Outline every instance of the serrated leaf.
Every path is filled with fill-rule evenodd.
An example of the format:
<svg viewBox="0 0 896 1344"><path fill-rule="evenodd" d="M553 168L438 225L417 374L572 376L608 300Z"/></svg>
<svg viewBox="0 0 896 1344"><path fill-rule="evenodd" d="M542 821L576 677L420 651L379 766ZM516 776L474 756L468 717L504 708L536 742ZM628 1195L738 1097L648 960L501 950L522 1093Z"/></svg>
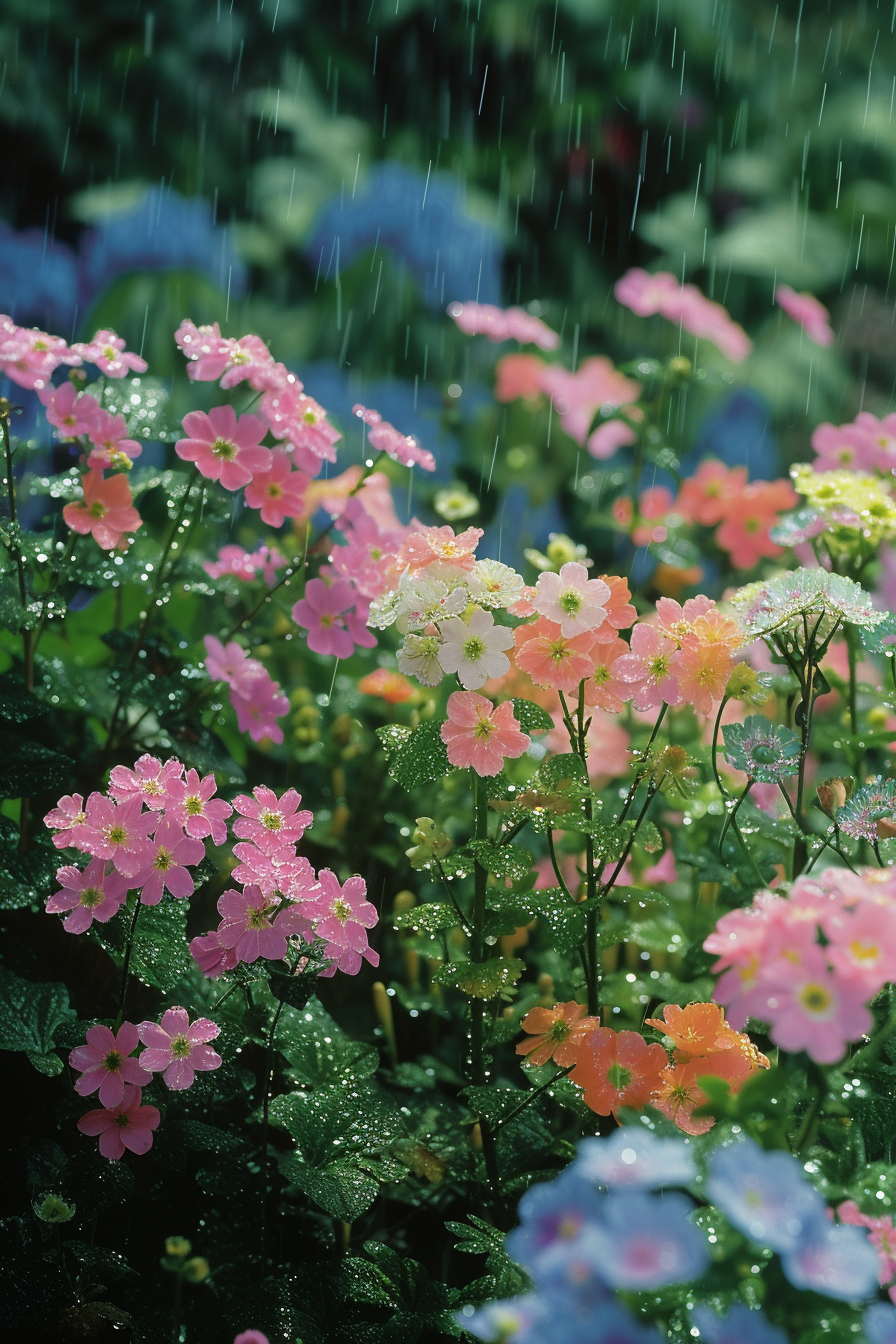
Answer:
<svg viewBox="0 0 896 1344"><path fill-rule="evenodd" d="M58 1068L49 1064L56 1028L63 1022L76 1016L69 1004L68 991L63 983L36 983L23 979L4 967L0 967L0 1050L23 1052L43 1062L34 1064L42 1072L51 1074L61 1072L61 1061Z"/></svg>
<svg viewBox="0 0 896 1344"><path fill-rule="evenodd" d="M144 983L168 993L188 972L192 964L186 937L187 903L167 896L159 905L141 907L132 945L130 972ZM108 951L116 955L124 955L129 918L127 914L102 925L93 924L89 933Z"/></svg>
<svg viewBox="0 0 896 1344"><path fill-rule="evenodd" d="M30 796L50 790L62 789L69 778L75 763L70 757L40 743L18 734L2 729L0 733L0 798L13 799Z"/></svg>
<svg viewBox="0 0 896 1344"><path fill-rule="evenodd" d="M0 678L0 718L12 723L21 723L46 713L49 708L37 696L27 690L23 680L15 672L9 671Z"/></svg>
<svg viewBox="0 0 896 1344"><path fill-rule="evenodd" d="M449 1220L445 1224L446 1229L459 1238L454 1247L457 1251L473 1254L488 1254L494 1251L503 1249L504 1241L504 1232L471 1213L466 1224Z"/></svg>
<svg viewBox="0 0 896 1344"><path fill-rule="evenodd" d="M896 614L888 612L878 624L870 627L859 626L859 637L864 648L871 652L884 653L892 657L896 652Z"/></svg>
<svg viewBox="0 0 896 1344"><path fill-rule="evenodd" d="M539 705L529 700L514 698L511 702L513 706L514 714L523 732L529 734L537 734L551 731L555 726L551 715Z"/></svg>
<svg viewBox="0 0 896 1344"><path fill-rule="evenodd" d="M509 879L516 883L521 882L532 869L534 862L532 853L514 844L502 845L492 840L480 839L469 842L464 851L473 855L475 861L489 873L502 880Z"/></svg>
<svg viewBox="0 0 896 1344"><path fill-rule="evenodd" d="M589 783L585 764L577 754L569 752L551 756L542 764L537 773L538 783L549 790L561 788L565 784L575 784L587 787Z"/></svg>
<svg viewBox="0 0 896 1344"><path fill-rule="evenodd" d="M445 777L451 772L446 749L440 735L441 723L430 721L412 730L397 730L395 726L378 730L378 734L388 754L388 773L401 787L411 792L423 785Z"/></svg>
<svg viewBox="0 0 896 1344"><path fill-rule="evenodd" d="M488 1000L500 995L507 997L525 968L524 962L517 958L494 957L482 962L448 963L433 973L433 981L456 989L470 997Z"/></svg>
<svg viewBox="0 0 896 1344"><path fill-rule="evenodd" d="M315 1087L327 1087L344 1079L355 1081L373 1074L379 1065L379 1054L375 1047L353 1039L341 1029L316 998L312 998L303 1009L282 1013L277 1029L275 1040L276 1047L289 1063L292 1075L298 1082Z"/></svg>
<svg viewBox="0 0 896 1344"><path fill-rule="evenodd" d="M445 901L434 901L417 906L394 917L392 926L398 930L410 930L433 934L449 928L457 927L460 923L460 918L452 903Z"/></svg>

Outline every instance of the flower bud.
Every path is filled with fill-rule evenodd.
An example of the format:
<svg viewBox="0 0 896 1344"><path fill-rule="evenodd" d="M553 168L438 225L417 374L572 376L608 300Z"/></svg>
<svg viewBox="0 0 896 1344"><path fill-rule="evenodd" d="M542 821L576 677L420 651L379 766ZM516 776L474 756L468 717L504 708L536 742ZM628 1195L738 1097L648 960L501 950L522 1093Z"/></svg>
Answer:
<svg viewBox="0 0 896 1344"><path fill-rule="evenodd" d="M770 690L767 680L746 663L741 662L735 665L729 677L725 690L726 697L740 701L748 706L757 707L763 705L769 698Z"/></svg>
<svg viewBox="0 0 896 1344"><path fill-rule="evenodd" d="M183 1258L189 1255L192 1249L192 1245L190 1241L184 1237L174 1236L166 1239L165 1244L165 1253L169 1256L179 1258Z"/></svg>
<svg viewBox="0 0 896 1344"><path fill-rule="evenodd" d="M201 1283L207 1278L210 1272L210 1267L207 1260L202 1257L193 1257L184 1264L183 1269L183 1277L187 1282L194 1283Z"/></svg>
<svg viewBox="0 0 896 1344"><path fill-rule="evenodd" d="M822 811L830 818L835 818L837 812L851 797L855 787L855 780L851 777L844 778L832 778L818 785L817 790L818 801Z"/></svg>
<svg viewBox="0 0 896 1344"><path fill-rule="evenodd" d="M681 356L676 356L669 360L669 372L673 375L680 378L686 378L691 375L693 367L691 361L687 357Z"/></svg>
<svg viewBox="0 0 896 1344"><path fill-rule="evenodd" d="M56 1195L50 1194L45 1197L41 1203L33 1205L34 1212L41 1221L52 1224L61 1224L69 1221L75 1216L76 1204L69 1204Z"/></svg>

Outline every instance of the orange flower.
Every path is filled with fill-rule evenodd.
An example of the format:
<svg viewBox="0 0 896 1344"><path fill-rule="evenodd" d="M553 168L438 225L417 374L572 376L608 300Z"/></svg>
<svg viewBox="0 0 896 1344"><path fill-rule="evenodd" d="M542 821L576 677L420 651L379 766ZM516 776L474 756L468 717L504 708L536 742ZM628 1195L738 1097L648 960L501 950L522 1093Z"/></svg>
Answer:
<svg viewBox="0 0 896 1344"><path fill-rule="evenodd" d="M411 682L400 673L384 668L378 668L359 679L358 688L363 694L380 697L389 704L399 704L418 697L418 692Z"/></svg>
<svg viewBox="0 0 896 1344"><path fill-rule="evenodd" d="M582 1031L597 1023L597 1019L585 1017L586 1007L573 1001L549 1008L537 1007L530 1010L520 1024L523 1031L533 1034L536 1039L518 1042L515 1053L526 1056L526 1062L535 1065L543 1065L553 1058L556 1063L563 1067L574 1062L575 1054L571 1048Z"/></svg>
<svg viewBox="0 0 896 1344"><path fill-rule="evenodd" d="M707 1101L707 1096L696 1080L701 1077L712 1076L729 1082L732 1092L736 1092L747 1076L753 1071L739 1051L726 1050L714 1053L710 1058L692 1058L689 1062L670 1065L662 1071L659 1088L651 1100L651 1104L665 1115L683 1132L693 1135L705 1134L716 1123L712 1117L692 1118L692 1112Z"/></svg>
<svg viewBox="0 0 896 1344"><path fill-rule="evenodd" d="M729 1038L737 1035L725 1021L724 1009L718 1004L707 1002L696 1002L683 1007L673 1004L666 1004L663 1010L663 1019L647 1018L646 1024L654 1027L670 1039L676 1049L683 1051L689 1056L702 1055L730 1047Z"/></svg>
<svg viewBox="0 0 896 1344"><path fill-rule="evenodd" d="M646 1042L639 1032L596 1027L577 1035L568 1052L575 1055L576 1064L570 1076L571 1080L584 1088L584 1101L597 1114L618 1116L618 1111L623 1108L644 1109L660 1086L667 1057L662 1046Z"/></svg>

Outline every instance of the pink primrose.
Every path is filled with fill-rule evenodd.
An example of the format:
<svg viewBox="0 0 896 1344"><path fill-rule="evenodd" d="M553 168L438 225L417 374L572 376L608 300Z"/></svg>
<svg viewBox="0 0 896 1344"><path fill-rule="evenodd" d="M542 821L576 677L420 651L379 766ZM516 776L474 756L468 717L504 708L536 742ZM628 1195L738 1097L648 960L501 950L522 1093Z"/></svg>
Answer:
<svg viewBox="0 0 896 1344"><path fill-rule="evenodd" d="M70 350L86 363L94 364L105 376L118 379L124 377L130 372L144 373L147 369L149 364L138 355L125 349L127 343L112 330L104 329L96 332L91 342L73 344Z"/></svg>
<svg viewBox="0 0 896 1344"><path fill-rule="evenodd" d="M82 795L76 794L61 797L55 808L46 814L43 819L45 825L56 833L51 837L56 848L79 847L76 842L80 829L86 822L86 813Z"/></svg>
<svg viewBox="0 0 896 1344"><path fill-rule="evenodd" d="M191 1026L187 1012L183 1007L175 1006L167 1010L158 1025L149 1021L142 1022L138 1028L140 1039L146 1047L139 1057L141 1066L153 1073L161 1073L166 1084L172 1090L183 1090L192 1086L196 1071L214 1070L221 1066L221 1057L206 1044L220 1034L220 1028L212 1020L199 1018Z"/></svg>
<svg viewBox="0 0 896 1344"><path fill-rule="evenodd" d="M606 356L595 356L584 360L575 374L570 373L559 365L545 366L541 380L542 389L551 397L555 410L560 416L564 430L580 445L584 445L596 413L600 410L610 411L636 401L640 394L640 384L619 372Z"/></svg>
<svg viewBox="0 0 896 1344"><path fill-rule="evenodd" d="M163 810L167 805L167 798L172 784L183 777L183 764L172 757L163 764L160 759L146 753L136 761L133 769L120 765L113 767L110 776L109 793L115 800L120 802L132 797L140 798L150 810Z"/></svg>
<svg viewBox="0 0 896 1344"><path fill-rule="evenodd" d="M798 293L786 285L778 285L775 290L774 299L789 317L803 327L808 337L819 346L827 347L833 344L835 336L830 324L828 310L818 299L808 292Z"/></svg>
<svg viewBox="0 0 896 1344"><path fill-rule="evenodd" d="M388 422L382 419L378 412L366 408L359 403L352 407L352 413L363 421L370 429L367 436L370 446L378 452L382 452L400 464L409 467L416 465L427 471L435 471L436 461L432 454L421 447L415 437L404 435Z"/></svg>
<svg viewBox="0 0 896 1344"><path fill-rule="evenodd" d="M278 894L293 900L303 898L316 884L315 872L307 859L296 855L295 844L288 844L266 853L253 842L243 841L234 845L234 856L241 861L232 873L233 879L247 887L256 885L267 896Z"/></svg>
<svg viewBox="0 0 896 1344"><path fill-rule="evenodd" d="M206 652L205 666L210 678L215 681L222 681L231 686L238 685L240 681L250 679L253 673L253 664L257 661L250 658L247 652L233 640L225 646L214 636L206 635L204 641Z"/></svg>
<svg viewBox="0 0 896 1344"><path fill-rule="evenodd" d="M893 976L896 959L896 907L879 905L864 900L856 909L832 912L824 921L824 931L828 941L826 952L831 966L840 976L850 978L863 986L866 999L870 1001Z"/></svg>
<svg viewBox="0 0 896 1344"><path fill-rule="evenodd" d="M766 976L768 993L764 1019L771 1022L770 1038L780 1048L792 1054L804 1049L816 1063L833 1064L843 1058L848 1044L871 1032L874 1020L866 1005L869 996L865 984L854 978L848 978L830 969L821 946L806 949L798 963L782 960L769 967Z"/></svg>
<svg viewBox="0 0 896 1344"><path fill-rule="evenodd" d="M363 958L375 967L379 964L379 955L368 946L367 930L375 926L378 917L375 907L366 900L366 885L362 877L355 875L348 878L342 887L332 870L322 869L318 875L318 888L308 899L305 914L312 920L315 937L325 940L324 956L334 964L322 975L332 975L337 968L347 974L358 974Z"/></svg>
<svg viewBox="0 0 896 1344"><path fill-rule="evenodd" d="M493 305L474 302L453 302L448 307L448 314L466 335L484 334L494 343L513 338L522 344L530 343L546 350L556 349L560 343L560 336L540 319L518 307L511 307L503 310Z"/></svg>
<svg viewBox="0 0 896 1344"><path fill-rule="evenodd" d="M267 853L286 844L297 844L313 822L313 814L307 809L299 810L301 795L294 789L286 790L280 799L268 786L258 785L251 796L242 793L234 799L234 807L239 815L233 826L234 834L242 839L251 840Z"/></svg>
<svg viewBox="0 0 896 1344"><path fill-rule="evenodd" d="M590 579L585 565L572 561L564 564L558 574L550 571L541 573L536 584L535 611L558 625L563 636L569 638L597 629L605 622L607 614L606 604L610 597L610 587L600 579Z"/></svg>
<svg viewBox="0 0 896 1344"><path fill-rule="evenodd" d="M142 445L136 440L127 437L128 433L126 421L122 415L113 416L104 410L99 410L88 432L93 446L88 454L87 465L91 468L111 468L129 470L133 461L142 454Z"/></svg>
<svg viewBox="0 0 896 1344"><path fill-rule="evenodd" d="M585 701L590 706L597 706L613 714L621 713L626 702L632 698L632 687L617 675L615 665L619 658L629 655L629 646L615 631L613 641L595 643L588 654L594 669L585 683Z"/></svg>
<svg viewBox="0 0 896 1344"><path fill-rule="evenodd" d="M57 388L50 384L38 391L38 396L45 408L47 421L59 431L57 437L64 441L89 435L100 414L100 406L94 397L87 393L80 392L73 382L67 380Z"/></svg>
<svg viewBox="0 0 896 1344"><path fill-rule="evenodd" d="M223 948L232 949L239 962L252 963L259 959L282 960L287 953L287 938L282 930L272 923L281 903L263 893L258 886L249 885L242 892L232 888L224 892L218 901L217 907L222 919L215 934Z"/></svg>
<svg viewBox="0 0 896 1344"><path fill-rule="evenodd" d="M441 725L440 735L447 748L450 765L460 768L472 768L479 776L494 776L501 772L505 759L512 759L522 756L530 745L530 738L522 731L513 711L512 703L508 701L496 706L487 698L472 691L453 692L447 703L447 721Z"/></svg>
<svg viewBox="0 0 896 1344"><path fill-rule="evenodd" d="M0 370L15 383L25 388L40 391L48 384L53 373L61 364L78 365L82 362L80 357L70 349L64 339L36 329L18 328L7 315L0 315Z"/></svg>
<svg viewBox="0 0 896 1344"><path fill-rule="evenodd" d="M90 1111L80 1118L77 1124L78 1129L86 1135L94 1137L99 1136L99 1153L109 1160L119 1160L127 1149L138 1156L146 1153L153 1144L153 1131L158 1128L161 1118L157 1107L141 1105L142 1097L142 1088L126 1085L122 1101L114 1108Z"/></svg>
<svg viewBox="0 0 896 1344"><path fill-rule="evenodd" d="M538 356L525 354L510 354L499 359L496 365L496 384L494 390L495 400L505 404L519 398L530 400L542 394L541 378L545 367L545 361Z"/></svg>
<svg viewBox="0 0 896 1344"><path fill-rule="evenodd" d="M151 811L143 812L143 799L134 795L119 802L94 792L87 801L87 819L83 829L79 833L79 846L95 857L112 861L118 871L126 875L130 870L129 856L147 839L159 821L158 814Z"/></svg>
<svg viewBox="0 0 896 1344"><path fill-rule="evenodd" d="M654 627L640 621L632 630L629 654L618 658L614 666L616 677L633 686L632 703L636 710L646 710L658 707L662 703L677 705L683 701L675 674L676 644Z"/></svg>
<svg viewBox="0 0 896 1344"><path fill-rule="evenodd" d="M49 897L45 908L48 913L70 912L63 922L66 932L78 934L87 930L95 919L102 923L108 922L118 912L127 895L128 883L117 871L106 872L106 861L100 858L93 858L82 871L75 866L65 866L57 869L56 878L62 889Z"/></svg>
<svg viewBox="0 0 896 1344"><path fill-rule="evenodd" d="M221 381L222 388L227 388L247 379L256 390L260 390L288 375L281 365L276 365L265 344L259 337L251 335L238 339L222 337L217 323L197 327L190 321L184 320L175 333L175 342L188 360L187 373L191 381Z"/></svg>
<svg viewBox="0 0 896 1344"><path fill-rule="evenodd" d="M140 889L140 900L147 905L158 905L166 890L173 896L180 899L190 896L194 890L194 881L186 866L195 866L206 855L203 841L187 836L178 824L166 816L159 822L152 840L141 845L121 863L128 872L131 885Z"/></svg>
<svg viewBox="0 0 896 1344"><path fill-rule="evenodd" d="M253 557L240 545L225 545L219 549L216 561L207 561L203 563L203 570L214 579L229 576L248 582L254 581L257 572Z"/></svg>
<svg viewBox="0 0 896 1344"><path fill-rule="evenodd" d="M274 437L291 443L295 461L312 475L316 475L324 461L335 462L335 445L342 436L328 421L326 409L303 391L300 382L290 382L266 393L261 402L260 413L268 424Z"/></svg>
<svg viewBox="0 0 896 1344"><path fill-rule="evenodd" d="M464 570L472 570L475 563L474 552L483 534L482 529L471 527L457 535L450 526L429 527L415 521L403 542L395 563L400 573L406 566L414 571L425 568L436 562L446 561Z"/></svg>
<svg viewBox="0 0 896 1344"><path fill-rule="evenodd" d="M212 931L205 935L194 937L189 944L189 951L204 977L211 979L217 979L226 971L233 969L238 963L238 958L234 949L224 947L220 940L216 931Z"/></svg>
<svg viewBox="0 0 896 1344"><path fill-rule="evenodd" d="M217 787L215 776L212 772L201 779L196 769L189 769L185 777L172 780L167 789L165 805L171 817L191 838L202 839L210 836L215 845L223 845L227 838L227 821L233 810L230 804L214 797Z"/></svg>
<svg viewBox="0 0 896 1344"><path fill-rule="evenodd" d="M382 528L366 511L358 500L351 500L340 518L339 525L347 540L347 546L333 546L330 557L330 563L339 576L349 582L360 595L369 600L381 596L389 587L388 571L402 543L404 532Z"/></svg>
<svg viewBox="0 0 896 1344"><path fill-rule="evenodd" d="M518 668L529 675L536 685L569 693L576 691L580 682L592 676L594 665L590 655L595 642L595 632L591 631L569 638L563 636L559 625L542 616L534 623L517 627L513 634L516 647L515 660Z"/></svg>
<svg viewBox="0 0 896 1344"><path fill-rule="evenodd" d="M276 744L283 743L283 730L276 721L289 711L289 702L278 683L271 678L262 664L254 660L249 660L255 669L249 677L243 678L230 688L230 702L236 713L240 732L248 732L253 741L259 742L266 738Z"/></svg>
<svg viewBox="0 0 896 1344"><path fill-rule="evenodd" d="M308 478L305 472L293 470L289 454L279 449L269 453L269 465L265 470L256 472L251 482L246 486L245 499L247 506L260 511L261 520L269 526L279 529L287 518L297 518L303 515Z"/></svg>
<svg viewBox="0 0 896 1344"><path fill-rule="evenodd" d="M659 314L682 327L696 337L708 339L733 362L740 362L751 352L752 344L743 329L733 321L723 306L705 297L695 285L683 284L671 273L659 273L651 275L639 268L633 268L617 282L613 292L619 302L641 316Z"/></svg>
<svg viewBox="0 0 896 1344"><path fill-rule="evenodd" d="M633 444L637 441L636 431L626 420L615 418L598 425L588 438L586 446L591 456L598 460L606 460L614 456L619 448Z"/></svg>
<svg viewBox="0 0 896 1344"><path fill-rule="evenodd" d="M349 582L339 579L329 585L320 577L307 581L304 597L293 606L292 615L296 624L308 631L308 645L314 652L343 659L350 657L354 651L355 642L346 626L345 615L356 603L356 595Z"/></svg>
<svg viewBox="0 0 896 1344"><path fill-rule="evenodd" d="M89 470L82 478L82 498L64 505L63 518L72 530L83 535L91 535L103 550L126 549L125 534L137 531L143 521L133 504L130 486L125 475L118 474L104 480L101 470Z"/></svg>
<svg viewBox="0 0 896 1344"><path fill-rule="evenodd" d="M254 415L242 415L238 419L233 407L227 405L211 409L208 413L191 411L183 418L183 426L188 437L176 441L175 451L182 460L193 462L202 475L209 479L218 480L224 488L233 491L248 485L255 475L266 472L271 464L271 450L260 445L268 427L264 421Z"/></svg>
<svg viewBox="0 0 896 1344"><path fill-rule="evenodd" d="M69 1064L82 1075L75 1082L75 1091L83 1097L98 1091L98 1099L104 1108L117 1107L124 1099L126 1084L141 1086L152 1081L151 1074L141 1067L137 1059L129 1058L139 1045L139 1034L136 1025L124 1021L115 1034L108 1026L98 1025L88 1029L86 1033L86 1044L75 1048L69 1055Z"/></svg>

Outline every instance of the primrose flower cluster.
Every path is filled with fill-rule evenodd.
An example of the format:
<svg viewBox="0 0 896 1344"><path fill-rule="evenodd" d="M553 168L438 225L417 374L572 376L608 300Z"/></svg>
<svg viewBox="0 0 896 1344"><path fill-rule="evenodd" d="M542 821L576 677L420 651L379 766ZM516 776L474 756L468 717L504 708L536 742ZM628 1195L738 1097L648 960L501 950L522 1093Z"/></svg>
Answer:
<svg viewBox="0 0 896 1344"><path fill-rule="evenodd" d="M584 1138L572 1163L552 1182L535 1185L523 1196L518 1209L520 1225L506 1236L506 1250L531 1278L533 1290L458 1317L464 1328L482 1340L534 1344L658 1344L662 1336L648 1318L652 1292L678 1284L689 1284L690 1314L697 1334L715 1344L736 1338L751 1344L786 1344L787 1336L762 1311L737 1302L723 1316L700 1299L702 1279L715 1257L704 1232L693 1222L698 1207L691 1195L668 1187L685 1187L711 1201L714 1220L723 1218L750 1244L778 1254L785 1279L797 1290L807 1289L841 1301L860 1301L874 1294L877 1284L877 1255L864 1230L832 1221L827 1206L790 1153L764 1151L744 1136L717 1148L707 1157L707 1174L701 1183L694 1151L685 1140L661 1138L636 1126L617 1129L610 1138ZM625 1292L627 1306L616 1300L615 1292Z"/></svg>
<svg viewBox="0 0 896 1344"><path fill-rule="evenodd" d="M693 1112L708 1100L697 1079L709 1076L725 1080L734 1094L758 1068L769 1068L769 1062L743 1032L735 1031L725 1020L724 1009L713 1003L692 1003L683 1008L669 1003L663 1009L663 1019L647 1018L646 1025L656 1028L672 1045L671 1061L663 1044L646 1042L641 1033L602 1027L596 1017L585 1016L585 1008L576 1002L529 1010L520 1027L534 1039L520 1042L515 1049L530 1065L542 1065L551 1060L569 1071L569 1080L583 1089L583 1102L598 1114L618 1118L621 1110L643 1110L647 1104L664 1113L680 1130L693 1135L706 1133L714 1124L712 1117L694 1117Z"/></svg>
<svg viewBox="0 0 896 1344"><path fill-rule="evenodd" d="M720 977L714 992L736 1026L743 1026L749 1017L768 1024L771 1041L788 1052L806 1051L817 1063L830 1064L842 1059L848 1045L871 1031L874 1022L868 1005L891 978L896 950L896 878L891 868L852 870L831 868L816 876L798 876L786 896L768 890L757 893L750 907L726 912L704 943L704 949L718 957L712 968Z"/></svg>

